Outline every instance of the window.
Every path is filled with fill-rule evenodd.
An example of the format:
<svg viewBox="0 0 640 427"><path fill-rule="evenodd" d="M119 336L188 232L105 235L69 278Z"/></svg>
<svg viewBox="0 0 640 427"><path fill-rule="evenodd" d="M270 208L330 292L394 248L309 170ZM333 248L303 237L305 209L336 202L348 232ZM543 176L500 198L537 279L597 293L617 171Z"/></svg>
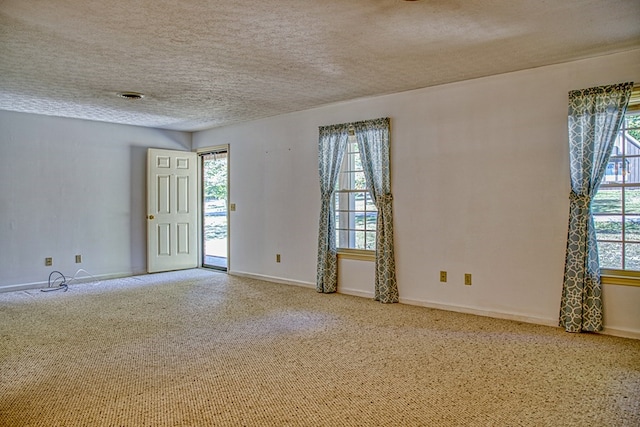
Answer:
<svg viewBox="0 0 640 427"><path fill-rule="evenodd" d="M336 242L339 249L375 250L376 246L376 234L377 210L367 187L357 142L354 136L350 134L340 170L335 193Z"/></svg>
<svg viewBox="0 0 640 427"><path fill-rule="evenodd" d="M624 272L635 272L640 273L640 111L628 111L625 117L616 141L599 190L592 203L592 209L598 243L600 266L604 274L624 274Z"/></svg>

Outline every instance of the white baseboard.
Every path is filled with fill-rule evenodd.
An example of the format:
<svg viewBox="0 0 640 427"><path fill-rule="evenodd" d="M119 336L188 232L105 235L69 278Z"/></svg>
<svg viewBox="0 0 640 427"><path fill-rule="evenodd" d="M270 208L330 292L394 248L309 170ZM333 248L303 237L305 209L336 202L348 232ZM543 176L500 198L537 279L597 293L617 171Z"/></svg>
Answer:
<svg viewBox="0 0 640 427"><path fill-rule="evenodd" d="M308 282L288 279L277 277L259 274L250 273L238 271L228 271L228 275L232 275L260 280L289 285L298 286L315 289L315 283Z"/></svg>
<svg viewBox="0 0 640 427"><path fill-rule="evenodd" d="M72 285L82 283L120 278L126 277L130 277L142 274L146 274L146 272L122 272L118 273L113 273L97 275L89 275L77 277L73 280ZM7 292L35 289L42 289L48 287L48 280L44 281L19 284L0 286L0 293ZM66 276L67 279L72 279L72 276Z"/></svg>
<svg viewBox="0 0 640 427"><path fill-rule="evenodd" d="M457 312L462 313L502 319L549 326L557 326L557 320L522 315L517 313L499 312L491 310L481 309L473 307L439 303L423 300L404 298L400 298L399 303L408 305L419 306L447 311ZM339 292L344 294L369 298L374 298L374 293L355 289L343 288L339 288Z"/></svg>
<svg viewBox="0 0 640 427"><path fill-rule="evenodd" d="M558 325L558 319L554 318L553 319L522 315L517 313L503 312L492 310L481 309L473 307L438 303L421 300L407 299L400 298L400 303L450 311L501 319L517 321L521 322L560 328ZM603 331L599 332L600 334L633 339L640 339L640 331L635 331L626 329L616 328L604 327Z"/></svg>
<svg viewBox="0 0 640 427"><path fill-rule="evenodd" d="M636 339L640 340L640 332L636 331L618 328L614 328L604 327L603 331L599 332L602 334L614 336L618 337Z"/></svg>
<svg viewBox="0 0 640 427"><path fill-rule="evenodd" d="M481 316L522 322L557 327L558 323L558 319L553 319L537 317L508 312L502 312L493 310L489 310L475 307L438 303L429 301L412 299L400 298L400 303L450 311Z"/></svg>
<svg viewBox="0 0 640 427"><path fill-rule="evenodd" d="M559 328L557 318L545 318L520 314L516 313L491 310L474 307L439 303L430 301L406 298L400 298L399 303L404 304L411 305L481 316L515 321ZM241 272L229 272L230 275L234 275L284 284L300 286L315 289L315 283L296 281L277 277ZM640 339L640 331L636 331L617 328L610 328L606 327L599 334L636 339ZM370 299L374 299L374 293L369 291L365 291L358 289L347 288L338 286L338 293L348 295Z"/></svg>
<svg viewBox="0 0 640 427"><path fill-rule="evenodd" d="M337 292L342 294L361 297L371 299L375 296L373 292L356 289L345 288L338 285L338 290Z"/></svg>

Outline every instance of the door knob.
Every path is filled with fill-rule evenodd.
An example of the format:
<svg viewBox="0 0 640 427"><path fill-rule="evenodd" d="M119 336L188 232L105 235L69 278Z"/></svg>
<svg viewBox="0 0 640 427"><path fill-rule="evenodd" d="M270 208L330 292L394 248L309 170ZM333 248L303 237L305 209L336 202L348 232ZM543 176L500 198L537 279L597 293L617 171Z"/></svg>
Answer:
<svg viewBox="0 0 640 427"><path fill-rule="evenodd" d="M148 218L149 220L153 220L155 218L154 215L148 215Z"/></svg>

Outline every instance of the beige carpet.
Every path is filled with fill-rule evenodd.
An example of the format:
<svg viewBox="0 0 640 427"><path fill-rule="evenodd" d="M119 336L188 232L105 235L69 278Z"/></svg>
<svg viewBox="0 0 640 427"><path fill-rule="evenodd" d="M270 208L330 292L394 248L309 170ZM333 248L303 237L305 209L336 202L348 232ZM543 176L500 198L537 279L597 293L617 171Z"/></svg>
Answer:
<svg viewBox="0 0 640 427"><path fill-rule="evenodd" d="M569 334L559 329L396 304L385 305L366 299L336 294L323 295L309 289L239 278L200 269L70 286L68 293L31 291L0 294L0 426L640 426L640 341L588 334Z"/></svg>

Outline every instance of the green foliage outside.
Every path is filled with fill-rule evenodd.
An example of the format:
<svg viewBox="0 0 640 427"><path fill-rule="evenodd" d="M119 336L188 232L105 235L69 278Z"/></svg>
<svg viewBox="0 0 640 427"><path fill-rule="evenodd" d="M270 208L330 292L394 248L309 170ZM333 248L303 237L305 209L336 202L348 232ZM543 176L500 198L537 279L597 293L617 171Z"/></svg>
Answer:
<svg viewBox="0 0 640 427"><path fill-rule="evenodd" d="M205 161L204 168L204 176L205 200L209 201L212 200L222 200L226 199L227 193L227 158L222 158L224 159L210 160Z"/></svg>
<svg viewBox="0 0 640 427"><path fill-rule="evenodd" d="M205 160L203 167L204 181L205 201L210 202L214 200L226 200L227 196L227 157L219 159L213 159ZM226 239L227 235L227 229L226 216L206 216L204 220L204 236L206 240Z"/></svg>
<svg viewBox="0 0 640 427"><path fill-rule="evenodd" d="M638 115L627 115L625 118L626 123L627 133L634 137L636 140L640 141L640 114Z"/></svg>

